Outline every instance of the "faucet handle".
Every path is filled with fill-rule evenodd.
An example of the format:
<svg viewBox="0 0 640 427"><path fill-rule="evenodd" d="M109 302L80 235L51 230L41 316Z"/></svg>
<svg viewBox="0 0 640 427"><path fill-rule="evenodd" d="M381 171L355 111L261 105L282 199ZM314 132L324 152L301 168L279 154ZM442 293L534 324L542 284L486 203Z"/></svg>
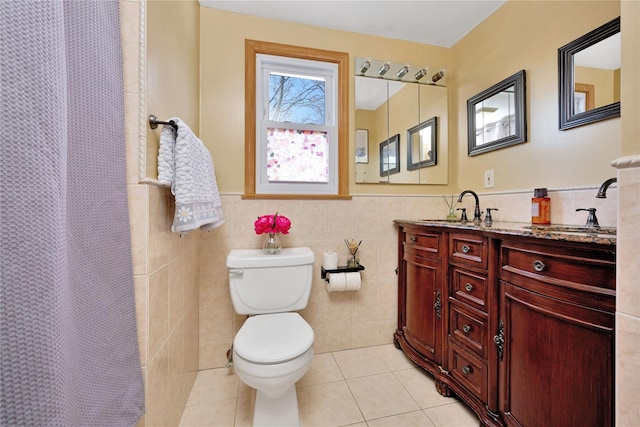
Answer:
<svg viewBox="0 0 640 427"><path fill-rule="evenodd" d="M599 228L599 225L598 220L596 216L596 208L578 208L575 212L582 211L588 211L589 213L586 223L585 227L590 228Z"/></svg>
<svg viewBox="0 0 640 427"><path fill-rule="evenodd" d="M493 220L491 215L491 211L497 211L500 209L494 208L486 208L486 212L485 219L484 218L485 225L489 226L492 224Z"/></svg>
<svg viewBox="0 0 640 427"><path fill-rule="evenodd" d="M463 223L466 223L468 220L466 212L466 208L457 208L457 210L462 211L461 217L460 221Z"/></svg>

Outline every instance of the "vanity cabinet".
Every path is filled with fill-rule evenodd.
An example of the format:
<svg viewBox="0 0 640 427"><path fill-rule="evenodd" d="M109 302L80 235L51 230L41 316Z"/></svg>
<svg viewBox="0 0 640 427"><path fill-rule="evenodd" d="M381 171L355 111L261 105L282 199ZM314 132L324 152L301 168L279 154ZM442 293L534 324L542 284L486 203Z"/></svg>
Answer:
<svg viewBox="0 0 640 427"><path fill-rule="evenodd" d="M402 302L400 334L413 351L411 356L420 358L420 362L425 363L429 362L434 367L440 365L442 361L443 318L444 308L443 298L444 274L442 266L442 254L445 249L442 233L419 229L406 228L400 234L401 257L399 261L399 273L406 285L400 291L399 298Z"/></svg>
<svg viewBox="0 0 640 427"><path fill-rule="evenodd" d="M588 426L613 426L614 400L615 252L568 245L545 245L522 241L504 240L501 245L500 302L500 323L497 340L500 344L499 359L499 411L506 425L513 426L529 425Z"/></svg>
<svg viewBox="0 0 640 427"><path fill-rule="evenodd" d="M615 245L537 237L530 232L523 236L482 228L420 225L410 222L399 222L399 316L394 341L413 361L433 375L439 392L444 395L456 394L477 414L482 424L490 426L613 426L614 408Z"/></svg>

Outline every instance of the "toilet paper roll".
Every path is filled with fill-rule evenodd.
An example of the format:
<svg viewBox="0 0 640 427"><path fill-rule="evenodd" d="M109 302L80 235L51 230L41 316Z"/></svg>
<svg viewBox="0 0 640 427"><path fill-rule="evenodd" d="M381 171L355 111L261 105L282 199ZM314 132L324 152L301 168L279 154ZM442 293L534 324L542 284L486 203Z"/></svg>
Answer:
<svg viewBox="0 0 640 427"><path fill-rule="evenodd" d="M346 273L333 273L328 275L327 291L331 292L340 291L345 291L347 284Z"/></svg>
<svg viewBox="0 0 640 427"><path fill-rule="evenodd" d="M323 264L322 264L325 270L333 270L337 269L338 265L338 254L334 252L327 252L323 254Z"/></svg>
<svg viewBox="0 0 640 427"><path fill-rule="evenodd" d="M347 273L333 273L328 275L327 292L345 291L358 291L361 287L361 277L359 272L351 272Z"/></svg>
<svg viewBox="0 0 640 427"><path fill-rule="evenodd" d="M360 289L361 287L361 276L359 272L347 272L349 273L345 273L346 279L346 290L352 291L356 291Z"/></svg>

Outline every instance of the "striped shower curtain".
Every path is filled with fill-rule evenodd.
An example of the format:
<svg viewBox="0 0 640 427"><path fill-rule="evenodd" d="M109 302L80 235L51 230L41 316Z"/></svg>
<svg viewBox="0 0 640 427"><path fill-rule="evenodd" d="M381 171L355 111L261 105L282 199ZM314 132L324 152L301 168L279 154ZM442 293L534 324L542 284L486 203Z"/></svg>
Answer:
<svg viewBox="0 0 640 427"><path fill-rule="evenodd" d="M118 0L3 0L0 9L0 118L2 122L0 164L0 338L1 354L0 426L134 426L144 412L144 392L138 351L125 170L123 84Z"/></svg>

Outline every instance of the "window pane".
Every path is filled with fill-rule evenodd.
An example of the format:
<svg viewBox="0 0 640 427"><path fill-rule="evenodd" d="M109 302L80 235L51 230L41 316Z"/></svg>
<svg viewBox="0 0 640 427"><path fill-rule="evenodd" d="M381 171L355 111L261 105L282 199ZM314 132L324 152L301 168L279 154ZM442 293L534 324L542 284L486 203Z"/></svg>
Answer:
<svg viewBox="0 0 640 427"><path fill-rule="evenodd" d="M269 120L273 121L320 125L325 125L325 80L316 78L300 76L296 76L271 72L269 76Z"/></svg>
<svg viewBox="0 0 640 427"><path fill-rule="evenodd" d="M274 128L267 128L267 177L269 182L309 182L326 183L328 179L328 133L323 131L314 131Z"/></svg>

